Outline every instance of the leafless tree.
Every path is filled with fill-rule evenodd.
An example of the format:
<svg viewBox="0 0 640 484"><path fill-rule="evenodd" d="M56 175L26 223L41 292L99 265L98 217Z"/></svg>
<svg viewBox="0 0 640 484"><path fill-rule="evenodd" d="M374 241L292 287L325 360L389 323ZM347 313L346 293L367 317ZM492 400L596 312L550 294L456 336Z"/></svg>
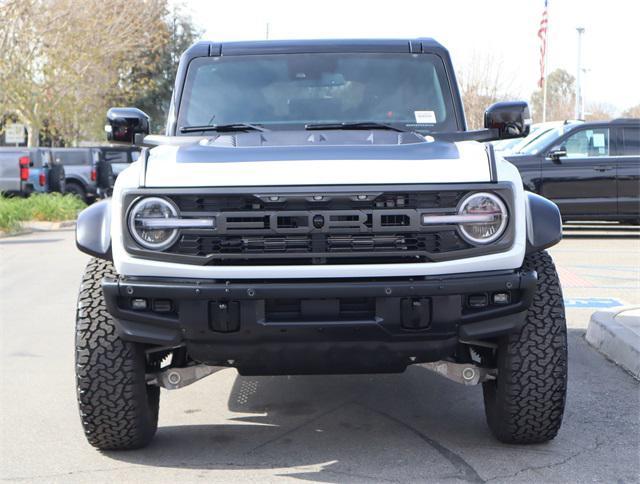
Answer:
<svg viewBox="0 0 640 484"><path fill-rule="evenodd" d="M492 53L482 54L474 53L466 67L457 72L458 80L463 100L468 127L472 129L482 128L484 121L484 112L490 104L510 98L509 92L512 88L513 76L505 73L504 64L500 57Z"/></svg>
<svg viewBox="0 0 640 484"><path fill-rule="evenodd" d="M597 102L592 102L594 103L590 103L586 106L585 119L587 121L591 121L610 120L614 118L616 110L614 106L610 104Z"/></svg>
<svg viewBox="0 0 640 484"><path fill-rule="evenodd" d="M629 108L622 113L622 117L627 118L640 118L640 104L639 104Z"/></svg>
<svg viewBox="0 0 640 484"><path fill-rule="evenodd" d="M115 92L127 85L126 73L133 65L153 60L153 54L169 35L162 18L166 15L166 0L111 0L107 3L100 0L6 0L0 3L0 22L3 26L0 35L0 112L13 112L28 126L29 146L37 145L40 131L46 125L56 134L71 140L93 137L99 132L109 100Z"/></svg>

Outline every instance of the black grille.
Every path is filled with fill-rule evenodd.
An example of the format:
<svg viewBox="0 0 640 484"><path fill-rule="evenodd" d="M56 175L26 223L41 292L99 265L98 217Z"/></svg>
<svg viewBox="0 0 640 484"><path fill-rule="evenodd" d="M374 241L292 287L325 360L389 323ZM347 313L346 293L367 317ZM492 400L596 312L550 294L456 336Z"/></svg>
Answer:
<svg viewBox="0 0 640 484"><path fill-rule="evenodd" d="M235 194L229 195L179 195L171 197L177 205L181 212L200 212L270 210L312 210L317 209L330 210L416 208L455 208L466 192L456 190L449 191L427 192L351 193L343 194L339 193L319 194L323 199L315 199L313 194L290 194L272 196L268 195ZM361 199L362 195L367 195L366 199Z"/></svg>
<svg viewBox="0 0 640 484"><path fill-rule="evenodd" d="M426 253L435 254L466 249L470 247L454 230L439 232L423 233L371 234L324 234L277 236L222 236L195 234L183 234L171 251L178 254L205 257L212 263L242 264L248 261L270 264L281 263L337 263L390 262L425 261L430 259Z"/></svg>
<svg viewBox="0 0 640 484"><path fill-rule="evenodd" d="M173 250L178 253L199 256L235 254L275 253L298 252L311 252L311 241L309 237L303 236L275 236L271 237L265 236L259 236L237 237L233 236L225 237L187 234L181 237L177 245Z"/></svg>
<svg viewBox="0 0 640 484"><path fill-rule="evenodd" d="M425 262L433 259L434 255L471 248L453 228L440 231L429 231L421 225L419 214L424 210L454 211L465 192L457 190L432 192L394 192L271 194L238 194L176 195L171 197L184 216L208 216L217 218L217 229L208 231L186 230L167 252L185 256L197 257L204 263L233 265L254 264L331 264Z"/></svg>
<svg viewBox="0 0 640 484"><path fill-rule="evenodd" d="M431 262L478 256L505 250L513 241L513 227L510 223L502 239L486 246L475 246L465 242L455 224L422 225L423 214L455 214L461 201L469 192L470 188L459 185L442 186L427 190L418 186L370 186L332 192L326 187L302 187L294 193L291 188L274 188L274 193L261 188L238 188L239 193L226 193L229 189L203 189L201 194L190 189L161 194L174 202L183 218L204 218L211 221L212 229L184 228L173 246L160 252L142 249L129 237L126 249L135 255L159 260L201 265L370 264ZM494 191L506 201L510 210L512 197L509 188L498 184L475 184L472 189ZM135 193L126 202L127 207L140 194Z"/></svg>

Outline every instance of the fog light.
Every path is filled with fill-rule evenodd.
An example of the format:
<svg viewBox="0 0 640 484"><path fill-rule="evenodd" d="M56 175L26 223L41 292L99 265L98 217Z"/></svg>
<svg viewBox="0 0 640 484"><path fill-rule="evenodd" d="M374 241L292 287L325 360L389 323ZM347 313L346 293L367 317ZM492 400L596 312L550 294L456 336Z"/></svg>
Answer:
<svg viewBox="0 0 640 484"><path fill-rule="evenodd" d="M509 304L510 300L510 294L505 292L502 292L498 293L494 293L493 296L493 304L500 305L502 305Z"/></svg>
<svg viewBox="0 0 640 484"><path fill-rule="evenodd" d="M131 305L132 309L137 310L145 310L147 307L147 300L142 298L136 298L131 300Z"/></svg>
<svg viewBox="0 0 640 484"><path fill-rule="evenodd" d="M468 304L470 307L477 308L486 307L488 304L488 298L486 294L479 294L475 295L472 295L468 297Z"/></svg>
<svg viewBox="0 0 640 484"><path fill-rule="evenodd" d="M172 308L172 305L171 300L161 299L157 299L155 300L154 300L152 305L154 313L155 312L166 313L171 312Z"/></svg>

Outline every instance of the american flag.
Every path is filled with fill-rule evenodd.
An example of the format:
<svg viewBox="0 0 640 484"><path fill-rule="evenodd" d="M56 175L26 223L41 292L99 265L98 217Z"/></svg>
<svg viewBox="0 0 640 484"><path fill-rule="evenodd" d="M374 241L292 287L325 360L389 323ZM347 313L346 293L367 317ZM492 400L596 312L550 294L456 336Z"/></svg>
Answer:
<svg viewBox="0 0 640 484"><path fill-rule="evenodd" d="M540 51L541 58L540 59L540 78L538 84L541 89L544 85L545 79L545 61L547 37L548 17L548 0L545 0L544 9L540 23L538 32L538 36L541 42Z"/></svg>

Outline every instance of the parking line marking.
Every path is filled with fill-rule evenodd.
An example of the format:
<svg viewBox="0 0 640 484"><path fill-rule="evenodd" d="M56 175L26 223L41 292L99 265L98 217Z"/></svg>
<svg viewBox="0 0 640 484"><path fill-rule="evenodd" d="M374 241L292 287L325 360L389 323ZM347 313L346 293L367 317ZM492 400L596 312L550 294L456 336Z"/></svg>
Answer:
<svg viewBox="0 0 640 484"><path fill-rule="evenodd" d="M614 298L564 298L565 308L580 308L584 309L603 308L609 308L618 306L622 306L625 304L618 299Z"/></svg>

